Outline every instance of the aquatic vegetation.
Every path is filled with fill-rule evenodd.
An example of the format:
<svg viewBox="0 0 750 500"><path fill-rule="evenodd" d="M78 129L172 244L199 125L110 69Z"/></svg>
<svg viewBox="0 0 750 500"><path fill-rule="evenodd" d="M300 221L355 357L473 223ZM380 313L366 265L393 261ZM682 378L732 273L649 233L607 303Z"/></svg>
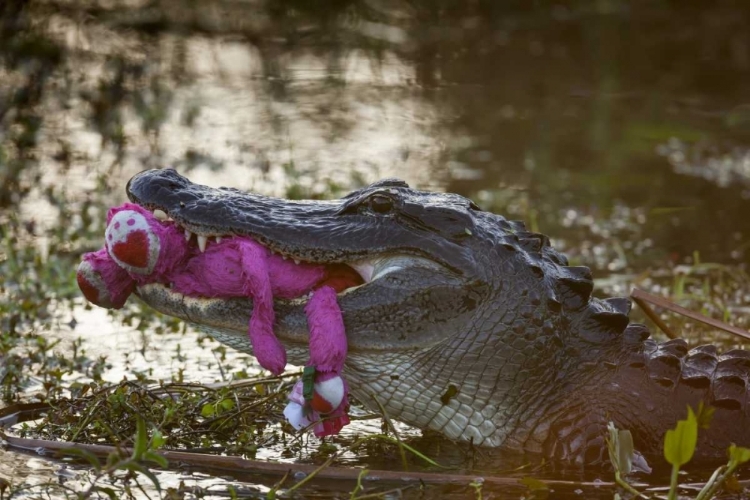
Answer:
<svg viewBox="0 0 750 500"><path fill-rule="evenodd" d="M696 411L688 406L686 419L677 422L675 428L668 430L664 438L664 455L667 461L672 467L668 496L668 500L677 500L680 469L690 462L696 449L699 430L709 428L714 409L700 404ZM750 449L737 446L732 444L727 451L728 463L718 468L702 486L694 500L706 500L713 499L723 489L738 491L737 479L734 475L740 465L750 461ZM633 447L629 431L618 429L610 422L607 440L610 459L615 470L616 483L635 497L647 497L623 479L632 471Z"/></svg>

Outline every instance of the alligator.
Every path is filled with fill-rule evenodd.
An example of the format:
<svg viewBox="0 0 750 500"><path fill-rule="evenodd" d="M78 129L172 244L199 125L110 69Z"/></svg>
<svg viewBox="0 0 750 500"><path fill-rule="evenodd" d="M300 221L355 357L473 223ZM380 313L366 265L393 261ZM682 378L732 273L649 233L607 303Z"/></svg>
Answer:
<svg viewBox="0 0 750 500"><path fill-rule="evenodd" d="M473 201L459 195L415 190L398 179L384 179L335 200L295 201L194 184L172 169L142 171L127 182L129 200L149 210L159 210L203 242L232 235L248 235L275 253L301 262L352 267L364 281L337 294L344 318L349 351L344 373L357 400L376 411L380 406L392 418L422 429L431 429L455 441L519 452L574 466L608 464L606 437L607 422L631 431L637 456L651 462L661 462L664 433L702 401L716 410L710 428L701 431L693 464L724 462L729 445L750 446L750 405L748 399L750 352L738 349L720 353L710 344L689 349L685 340L654 341L645 325L629 322L630 300L625 298L594 299L592 274L587 267L569 266L566 256L555 250L546 236L527 230L524 224L480 209ZM200 326L226 345L253 354L246 330L253 305L245 299L188 297L171 290L168 285L150 284L137 287L136 294L154 309ZM304 310L305 298L277 300L275 333L287 349L290 362L303 365L307 357L308 330Z"/></svg>

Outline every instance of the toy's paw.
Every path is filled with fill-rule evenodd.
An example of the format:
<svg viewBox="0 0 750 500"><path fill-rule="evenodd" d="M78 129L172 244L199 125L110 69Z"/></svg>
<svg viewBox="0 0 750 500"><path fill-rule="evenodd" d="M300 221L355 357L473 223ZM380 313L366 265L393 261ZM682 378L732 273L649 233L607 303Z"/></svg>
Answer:
<svg viewBox="0 0 750 500"><path fill-rule="evenodd" d="M256 349L255 354L259 364L265 369L269 370L272 374L277 376L282 374L284 372L286 365L286 353L282 351L271 354L263 354Z"/></svg>
<svg viewBox="0 0 750 500"><path fill-rule="evenodd" d="M94 270L93 266L88 261L82 261L79 265L77 272L77 282L80 289L88 301L98 306L106 308L120 308L125 303L119 304L114 304L106 285L100 274Z"/></svg>
<svg viewBox="0 0 750 500"><path fill-rule="evenodd" d="M251 318L248 335L253 346L253 353L260 365L264 368L270 371L275 375L280 375L284 370L286 366L286 352L283 346L276 337L268 322L254 314Z"/></svg>
<svg viewBox="0 0 750 500"><path fill-rule="evenodd" d="M347 412L347 400L348 388L346 382L337 374L333 373L321 374L314 384L313 395L311 401L306 401L304 395L304 383L302 379L296 383L288 397L290 401L284 411L284 415L292 426L297 430L301 430L314 424L313 429L315 435L319 437L338 434L342 428L350 422Z"/></svg>
<svg viewBox="0 0 750 500"><path fill-rule="evenodd" d="M313 396L310 402L310 406L314 411L323 415L331 413L339 407L346 397L347 389L342 378L338 375L334 375L321 380L322 377L318 377L314 383Z"/></svg>
<svg viewBox="0 0 750 500"><path fill-rule="evenodd" d="M88 301L100 307L120 309L135 288L135 282L126 271L117 265L109 256L105 248L98 251L85 254L82 261L77 270L77 282L79 287Z"/></svg>
<svg viewBox="0 0 750 500"><path fill-rule="evenodd" d="M160 250L160 242L158 237L151 228L148 221L144 215L132 210L123 210L116 213L111 219L105 231L105 241L109 254L118 265L129 272L141 275L147 275L152 273L157 263Z"/></svg>
<svg viewBox="0 0 750 500"><path fill-rule="evenodd" d="M314 433L317 437L321 437L339 434L342 428L350 423L350 420L347 414L343 411L325 417L322 421L318 422L314 428Z"/></svg>

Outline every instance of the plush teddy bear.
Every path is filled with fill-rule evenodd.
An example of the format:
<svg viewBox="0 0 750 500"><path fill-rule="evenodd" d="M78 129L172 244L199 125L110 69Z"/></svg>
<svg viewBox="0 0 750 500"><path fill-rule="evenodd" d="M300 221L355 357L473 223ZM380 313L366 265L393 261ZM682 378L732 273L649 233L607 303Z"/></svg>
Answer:
<svg viewBox="0 0 750 500"><path fill-rule="evenodd" d="M255 355L261 365L275 374L282 373L286 364L286 353L273 331L274 318L273 297L292 299L310 294L305 310L308 319L310 355L305 380L298 382L290 395L285 414L295 428L299 429L315 423L314 431L317 436L335 434L350 421L346 413L348 388L340 374L347 354L347 344L342 315L336 299L336 292L361 283L361 278L351 270L288 260L264 247L248 236L227 236L202 247L189 240L190 234L183 232L172 220L159 220L152 212L134 204L127 203L108 212L104 249L84 255L77 274L79 287L90 302L106 308L120 308L138 284L157 283L168 285L176 292L195 297L248 297L254 301L248 331Z"/></svg>

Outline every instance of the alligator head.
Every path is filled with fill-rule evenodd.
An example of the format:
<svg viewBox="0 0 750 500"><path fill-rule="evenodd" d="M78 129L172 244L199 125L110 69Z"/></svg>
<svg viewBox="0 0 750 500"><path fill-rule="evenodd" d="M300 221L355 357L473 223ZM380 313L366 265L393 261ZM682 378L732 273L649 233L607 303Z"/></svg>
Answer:
<svg viewBox="0 0 750 500"><path fill-rule="evenodd" d="M345 373L352 391L363 404L375 409L380 404L390 416L419 427L433 429L454 439L536 453L567 462L592 463L605 460L604 434L608 420L633 431L637 448L646 456L660 456L662 433L684 415L686 404L725 402L728 418L740 421L732 429L703 439L706 457L723 457L729 442L750 441L744 384L739 395L719 395L722 362L727 375L746 382L750 366L744 354L728 353L724 359L709 349L688 352L683 342L655 344L643 326L628 323L628 299L591 299L593 283L588 268L568 266L566 258L552 248L545 236L527 231L522 224L482 210L470 200L457 195L417 191L398 180L386 179L332 201L292 201L194 184L172 170L150 170L136 175L126 187L131 201L151 210L161 210L203 244L227 235L248 235L273 251L296 260L334 266L347 266L359 273L364 283L339 293L350 348ZM137 294L154 309L199 325L219 340L239 350L252 353L246 330L253 305L247 299L210 299L183 296L160 284L139 286ZM304 364L308 338L303 299L276 300L276 335L285 345L292 363Z"/></svg>

